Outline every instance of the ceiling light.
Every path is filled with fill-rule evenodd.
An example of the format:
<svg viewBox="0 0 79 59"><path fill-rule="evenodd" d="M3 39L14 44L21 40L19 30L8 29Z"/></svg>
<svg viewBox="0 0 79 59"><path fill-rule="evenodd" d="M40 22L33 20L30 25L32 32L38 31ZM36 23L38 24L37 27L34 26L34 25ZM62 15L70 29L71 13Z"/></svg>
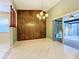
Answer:
<svg viewBox="0 0 79 59"><path fill-rule="evenodd" d="M43 16L43 11L41 11L40 14L40 16Z"/></svg>
<svg viewBox="0 0 79 59"><path fill-rule="evenodd" d="M40 13L36 15L37 17L37 18L41 19L45 19L49 16L48 15L46 12L42 11L40 12L38 12ZM41 1L41 11L42 9L42 0Z"/></svg>
<svg viewBox="0 0 79 59"><path fill-rule="evenodd" d="M48 17L48 14L45 14L46 17Z"/></svg>
<svg viewBox="0 0 79 59"><path fill-rule="evenodd" d="M45 16L43 16L43 19L45 19Z"/></svg>
<svg viewBox="0 0 79 59"><path fill-rule="evenodd" d="M38 17L39 17L39 14L35 15Z"/></svg>
<svg viewBox="0 0 79 59"><path fill-rule="evenodd" d="M37 18L42 19L42 17L40 16Z"/></svg>
<svg viewBox="0 0 79 59"><path fill-rule="evenodd" d="M38 17L36 18L42 19L46 19L48 16L48 14L42 11L40 13L36 15Z"/></svg>

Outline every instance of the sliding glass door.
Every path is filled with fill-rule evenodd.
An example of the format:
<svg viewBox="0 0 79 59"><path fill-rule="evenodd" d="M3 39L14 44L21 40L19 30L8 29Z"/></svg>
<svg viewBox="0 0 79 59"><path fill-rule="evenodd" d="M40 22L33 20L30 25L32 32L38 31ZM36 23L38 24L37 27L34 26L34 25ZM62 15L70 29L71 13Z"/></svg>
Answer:
<svg viewBox="0 0 79 59"><path fill-rule="evenodd" d="M79 51L79 19L73 18L75 19L69 20L65 20L64 23L64 44L65 44L74 48L78 49Z"/></svg>
<svg viewBox="0 0 79 59"><path fill-rule="evenodd" d="M62 18L58 18L60 19L56 19L54 22L54 40L57 41L62 42L62 35L63 37L62 31L63 33L62 26Z"/></svg>
<svg viewBox="0 0 79 59"><path fill-rule="evenodd" d="M79 20L74 19L74 20L69 21L65 21L64 24L65 25L64 28L64 34L65 38L68 38L72 40L78 40L79 32Z"/></svg>

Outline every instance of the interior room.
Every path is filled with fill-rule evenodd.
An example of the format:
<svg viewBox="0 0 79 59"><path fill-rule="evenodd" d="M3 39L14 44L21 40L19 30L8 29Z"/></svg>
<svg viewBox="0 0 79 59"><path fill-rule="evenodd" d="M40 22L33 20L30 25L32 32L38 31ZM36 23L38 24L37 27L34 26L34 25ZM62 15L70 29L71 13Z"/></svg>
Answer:
<svg viewBox="0 0 79 59"><path fill-rule="evenodd" d="M79 0L0 0L0 59L79 59L79 27Z"/></svg>

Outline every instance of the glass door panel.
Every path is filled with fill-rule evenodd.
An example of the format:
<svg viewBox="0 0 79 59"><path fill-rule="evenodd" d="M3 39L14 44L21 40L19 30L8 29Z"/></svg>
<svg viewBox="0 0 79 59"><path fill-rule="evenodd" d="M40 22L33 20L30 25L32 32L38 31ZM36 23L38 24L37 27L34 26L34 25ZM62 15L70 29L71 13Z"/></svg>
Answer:
<svg viewBox="0 0 79 59"><path fill-rule="evenodd" d="M54 22L54 26L55 24L54 29L54 40L57 41L62 42L62 35L63 37L62 31L63 33L62 26L62 18L58 18L60 19L56 19Z"/></svg>

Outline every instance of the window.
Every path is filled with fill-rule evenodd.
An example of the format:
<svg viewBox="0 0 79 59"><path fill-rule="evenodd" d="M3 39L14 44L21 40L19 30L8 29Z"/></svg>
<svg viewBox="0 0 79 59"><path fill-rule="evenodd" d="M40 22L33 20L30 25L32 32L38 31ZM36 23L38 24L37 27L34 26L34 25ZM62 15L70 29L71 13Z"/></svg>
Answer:
<svg viewBox="0 0 79 59"><path fill-rule="evenodd" d="M7 17L0 17L0 32L9 32L9 22Z"/></svg>
<svg viewBox="0 0 79 59"><path fill-rule="evenodd" d="M78 36L79 34L79 23L76 23L74 22L70 24L66 23L65 24L65 35L68 36Z"/></svg>
<svg viewBox="0 0 79 59"><path fill-rule="evenodd" d="M79 26L78 28L79 23L75 23L73 24L72 25L72 35L74 36L78 36L78 35L79 29L78 31Z"/></svg>

